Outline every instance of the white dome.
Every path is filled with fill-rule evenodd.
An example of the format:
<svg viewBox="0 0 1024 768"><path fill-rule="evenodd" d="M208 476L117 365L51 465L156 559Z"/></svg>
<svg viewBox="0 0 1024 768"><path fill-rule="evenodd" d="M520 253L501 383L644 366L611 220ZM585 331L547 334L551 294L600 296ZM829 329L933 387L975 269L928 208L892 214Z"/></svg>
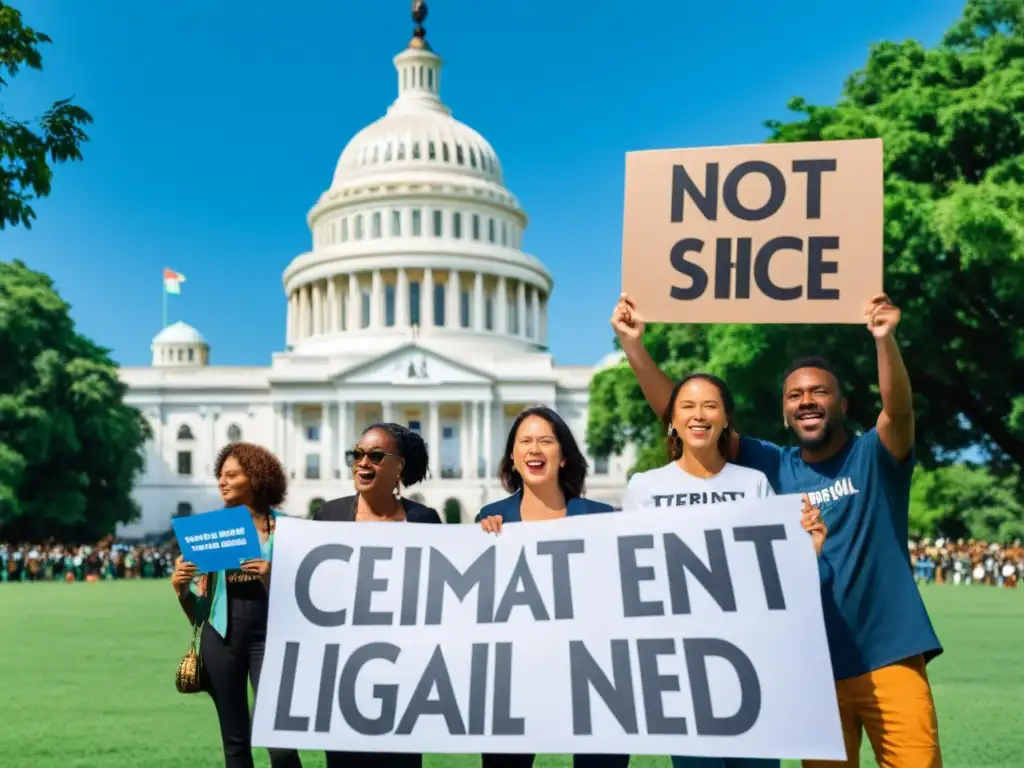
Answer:
<svg viewBox="0 0 1024 768"><path fill-rule="evenodd" d="M442 60L425 41L425 31L419 26L409 47L393 58L399 93L384 115L357 133L342 150L329 186L306 216L312 237L312 249L296 257L284 271L283 284L289 300L287 342L292 351L320 355L374 352L389 340L442 336L446 345L545 349L547 340L547 304L553 285L550 273L539 260L521 249L528 218L514 195L504 186L502 168L496 152L482 135L453 117L440 98Z"/></svg>
<svg viewBox="0 0 1024 768"><path fill-rule="evenodd" d="M153 339L152 344L157 345L191 345L195 344L202 345L206 345L206 342L202 335L192 326L182 321L177 321L160 331Z"/></svg>

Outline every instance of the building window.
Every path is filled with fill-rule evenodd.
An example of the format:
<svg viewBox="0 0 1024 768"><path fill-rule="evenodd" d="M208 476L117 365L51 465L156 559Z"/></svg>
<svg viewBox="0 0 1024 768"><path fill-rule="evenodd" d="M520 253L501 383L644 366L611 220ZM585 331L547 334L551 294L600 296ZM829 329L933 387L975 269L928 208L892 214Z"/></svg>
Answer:
<svg viewBox="0 0 1024 768"><path fill-rule="evenodd" d="M390 233L392 237L397 237L401 236L401 212L398 210L392 210L391 215L391 229Z"/></svg>
<svg viewBox="0 0 1024 768"><path fill-rule="evenodd" d="M485 329L489 331L494 331L494 303L493 296L487 295L485 298Z"/></svg>
<svg viewBox="0 0 1024 768"><path fill-rule="evenodd" d="M381 214L379 211L372 214L372 224L371 237L375 239L380 238L382 233L381 218Z"/></svg>
<svg viewBox="0 0 1024 768"><path fill-rule="evenodd" d="M428 68L427 73L427 80L428 88L432 93L434 89L434 72L432 68Z"/></svg>
<svg viewBox="0 0 1024 768"><path fill-rule="evenodd" d="M475 169L477 167L476 156L474 149L471 146L468 151L469 151L470 166Z"/></svg>
<svg viewBox="0 0 1024 768"><path fill-rule="evenodd" d="M315 453L313 454L307 454L305 464L305 479L315 480L320 479L321 475L320 464L320 455Z"/></svg>
<svg viewBox="0 0 1024 768"><path fill-rule="evenodd" d="M436 149L434 141L428 141L428 160L436 160Z"/></svg>
<svg viewBox="0 0 1024 768"><path fill-rule="evenodd" d="M460 323L462 328L469 328L471 325L471 295L469 291L462 291L460 299Z"/></svg>
<svg viewBox="0 0 1024 768"><path fill-rule="evenodd" d="M463 148L461 144L456 144L456 161L458 165L464 165L464 155Z"/></svg>
<svg viewBox="0 0 1024 768"><path fill-rule="evenodd" d="M193 440L194 438L193 434L190 428L187 424L182 424L177 431L177 440Z"/></svg>
<svg viewBox="0 0 1024 768"><path fill-rule="evenodd" d="M412 236L421 236L421 213L420 209L412 209L411 216Z"/></svg>
<svg viewBox="0 0 1024 768"><path fill-rule="evenodd" d="M449 147L447 142L442 142L442 160L446 163L450 162L450 156Z"/></svg>
<svg viewBox="0 0 1024 768"><path fill-rule="evenodd" d="M384 162L390 162L392 159L392 146L391 142L388 142L385 149Z"/></svg>
<svg viewBox="0 0 1024 768"><path fill-rule="evenodd" d="M412 146L412 159L416 160L420 159L420 145L419 141L415 141Z"/></svg>
<svg viewBox="0 0 1024 768"><path fill-rule="evenodd" d="M348 218L343 218L341 222L341 238L342 242L347 242L349 234L348 231Z"/></svg>
<svg viewBox="0 0 1024 768"><path fill-rule="evenodd" d="M355 216L354 233L354 238L357 240L362 240L364 235L363 230L363 218L362 214L358 214Z"/></svg>
<svg viewBox="0 0 1024 768"><path fill-rule="evenodd" d="M371 317L371 299L369 290L364 289L362 293L361 310L361 328L369 328Z"/></svg>
<svg viewBox="0 0 1024 768"><path fill-rule="evenodd" d="M473 214L472 219L472 240L480 240L480 218L478 214Z"/></svg>
<svg viewBox="0 0 1024 768"><path fill-rule="evenodd" d="M462 221L460 212L454 212L452 221L453 225L453 237L460 240L462 232L461 225Z"/></svg>
<svg viewBox="0 0 1024 768"><path fill-rule="evenodd" d="M320 442L321 433L320 426L316 424L311 424L306 427L306 440L310 442Z"/></svg>
<svg viewBox="0 0 1024 768"><path fill-rule="evenodd" d="M603 456L595 457L594 466L594 471L595 475L608 475L609 471L609 462L608 457Z"/></svg>
<svg viewBox="0 0 1024 768"><path fill-rule="evenodd" d="M409 315L411 325L418 326L421 324L420 313L420 302L421 286L418 281L410 281L409 288Z"/></svg>
<svg viewBox="0 0 1024 768"><path fill-rule="evenodd" d="M191 504L187 502L178 502L174 516L176 518L182 518L191 516L193 512L193 508Z"/></svg>
<svg viewBox="0 0 1024 768"><path fill-rule="evenodd" d="M492 243L494 243L496 239L495 232L495 222L493 218L488 220L488 240Z"/></svg>
<svg viewBox="0 0 1024 768"><path fill-rule="evenodd" d="M189 348L187 351L187 357L189 362L194 362L195 352L194 348Z"/></svg>
<svg viewBox="0 0 1024 768"><path fill-rule="evenodd" d="M192 455L191 451L179 451L177 454L177 468L179 476L192 476Z"/></svg>
<svg viewBox="0 0 1024 768"><path fill-rule="evenodd" d="M242 440L242 430L236 423L229 426L227 433L227 438L229 442L238 442Z"/></svg>
<svg viewBox="0 0 1024 768"><path fill-rule="evenodd" d="M501 244L506 247L508 243L508 235L507 222L503 221L501 223Z"/></svg>
<svg viewBox="0 0 1024 768"><path fill-rule="evenodd" d="M409 429L415 432L420 433L422 432L421 423L419 420L409 420L408 425Z"/></svg>
<svg viewBox="0 0 1024 768"><path fill-rule="evenodd" d="M438 327L444 327L445 323L445 286L442 284L435 284L434 289L434 325Z"/></svg>
<svg viewBox="0 0 1024 768"><path fill-rule="evenodd" d="M400 161L404 160L406 155L405 146L404 142L399 142L397 148L397 152L396 159Z"/></svg>
<svg viewBox="0 0 1024 768"><path fill-rule="evenodd" d="M440 238L443 234L443 212L439 210L433 210L433 235Z"/></svg>
<svg viewBox="0 0 1024 768"><path fill-rule="evenodd" d="M514 295L509 295L507 303L507 308L506 313L508 327L506 332L513 334L518 334L519 325L518 320L518 304Z"/></svg>
<svg viewBox="0 0 1024 768"><path fill-rule="evenodd" d="M395 324L396 306L396 295L395 286L390 284L385 286L384 294L385 296L385 325L392 328Z"/></svg>

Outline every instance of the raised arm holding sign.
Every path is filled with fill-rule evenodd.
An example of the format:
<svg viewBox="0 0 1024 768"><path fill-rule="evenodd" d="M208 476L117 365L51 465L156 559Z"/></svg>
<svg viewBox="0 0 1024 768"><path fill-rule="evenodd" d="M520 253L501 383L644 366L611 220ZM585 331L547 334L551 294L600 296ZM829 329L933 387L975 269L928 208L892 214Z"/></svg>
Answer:
<svg viewBox="0 0 1024 768"><path fill-rule="evenodd" d="M828 362L818 357L796 361L786 373L782 396L783 416L799 445L786 448L749 437L732 437L732 460L763 472L779 493L806 493L831 530L822 550L834 573L824 595L829 643L848 753L859 753L863 722L874 744L882 744L904 764L941 765L936 713L925 664L943 652L909 569L906 549L910 488L914 462L914 422L910 381L893 333L901 315L883 293L873 297L861 314L876 343L882 409L875 427L862 435L850 436L843 425L846 406L841 379ZM643 348L643 316L628 296L623 295L613 313L612 324L649 404L660 415L666 411L673 386ZM915 723L907 730L900 723ZM819 768L812 761L804 768Z"/></svg>

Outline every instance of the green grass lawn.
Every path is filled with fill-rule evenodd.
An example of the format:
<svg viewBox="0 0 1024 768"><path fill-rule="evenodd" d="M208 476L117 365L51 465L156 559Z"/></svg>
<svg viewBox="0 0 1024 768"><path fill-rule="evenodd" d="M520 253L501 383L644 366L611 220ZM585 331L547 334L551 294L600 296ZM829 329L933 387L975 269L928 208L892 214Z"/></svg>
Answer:
<svg viewBox="0 0 1024 768"><path fill-rule="evenodd" d="M0 708L0 763L11 768L133 768L216 768L223 765L213 705L205 695L183 696L174 691L173 675L187 644L189 629L166 582L120 582L92 584L0 584L0 676L3 704ZM939 713L946 768L1020 768L1024 760L1024 591L980 588L927 587L925 599L947 652L930 666ZM480 764L474 756L434 756L425 761L429 768L469 768ZM632 767L668 768L665 758L633 758ZM546 768L571 765L568 759L553 757L536 761ZM305 766L323 767L322 754L310 753L302 758ZM257 765L267 765L265 750L257 750ZM862 765L875 766L869 756Z"/></svg>

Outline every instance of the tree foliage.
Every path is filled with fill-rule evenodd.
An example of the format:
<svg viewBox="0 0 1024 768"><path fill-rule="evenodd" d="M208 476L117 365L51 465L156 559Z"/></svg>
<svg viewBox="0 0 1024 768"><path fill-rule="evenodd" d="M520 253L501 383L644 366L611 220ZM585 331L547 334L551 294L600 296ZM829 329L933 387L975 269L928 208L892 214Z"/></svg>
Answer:
<svg viewBox="0 0 1024 768"><path fill-rule="evenodd" d="M0 106L0 231L8 225L30 227L35 215L31 202L35 199L46 196L51 192L52 164L81 160L81 146L88 138L82 127L93 122L90 114L69 99L56 101L41 117L33 121L19 120L6 116ZM48 36L25 25L19 11L0 0L0 95L8 86L8 78L13 78L23 68L42 70L41 45L52 42Z"/></svg>
<svg viewBox="0 0 1024 768"><path fill-rule="evenodd" d="M931 50L914 41L873 45L865 67L849 77L836 106L814 106L797 97L788 104L796 120L767 123L771 143L882 137L885 167L885 289L904 314L897 333L914 386L919 456L926 467L941 464L971 445L984 448L993 473L1004 476L1024 464L1024 114L1024 0L968 0L962 16ZM825 355L838 367L844 380L850 426L860 430L874 425L879 407L874 346L866 329L854 326L715 325L703 326L651 325L644 336L654 359L673 378L695 370L712 371L730 383L738 400L737 427L742 432L785 443L780 396L780 375L791 360L808 355ZM588 441L595 455L616 453L633 440L641 443L639 469L664 460L657 446L662 432L625 363L599 372L592 381Z"/></svg>
<svg viewBox="0 0 1024 768"><path fill-rule="evenodd" d="M76 332L67 305L54 290L51 279L19 262L0 262L0 414L0 540L38 540L51 537L90 542L113 531L116 524L137 518L140 511L130 496L133 484L146 465L143 447L152 432L139 410L124 404L125 387L108 352Z"/></svg>
<svg viewBox="0 0 1024 768"><path fill-rule="evenodd" d="M954 464L929 471L919 467L915 472L912 487L909 522L911 536L936 538L940 536L953 539L973 539L1006 543L1024 538L1024 506L1021 502L1018 477L994 475L984 467L965 464Z"/></svg>

